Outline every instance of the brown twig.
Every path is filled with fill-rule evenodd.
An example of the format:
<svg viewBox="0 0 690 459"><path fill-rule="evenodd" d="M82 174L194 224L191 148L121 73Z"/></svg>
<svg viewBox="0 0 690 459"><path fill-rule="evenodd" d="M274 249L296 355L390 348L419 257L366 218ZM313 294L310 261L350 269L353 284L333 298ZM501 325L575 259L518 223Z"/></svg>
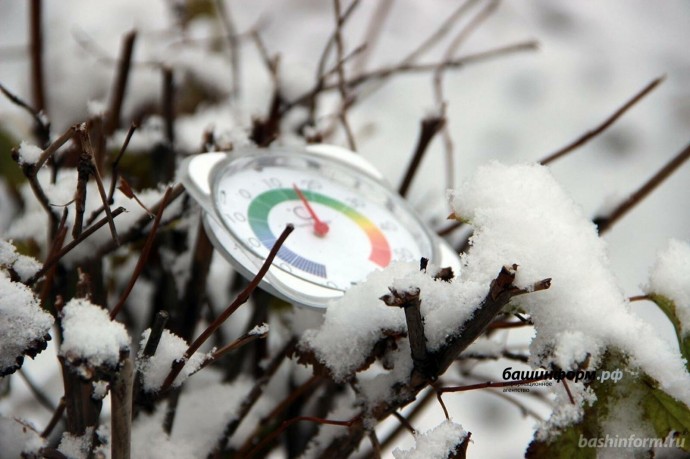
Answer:
<svg viewBox="0 0 690 459"><path fill-rule="evenodd" d="M362 52L358 54L358 57L353 64L354 73L357 74L362 72L371 53L376 47L384 29L383 24L392 11L394 3L393 0L384 0L379 1L373 13L370 18L366 28L365 37L361 46Z"/></svg>
<svg viewBox="0 0 690 459"><path fill-rule="evenodd" d="M30 38L31 60L31 84L33 96L33 107L40 112L46 112L45 82L44 77L43 55L42 0L31 0L30 7Z"/></svg>
<svg viewBox="0 0 690 459"><path fill-rule="evenodd" d="M290 426L299 422L312 422L325 425L329 425L345 427L349 427L361 419L360 415L354 418L346 421L342 421L319 418L308 416L299 416L294 418L284 421L279 428L273 431L268 435L248 453L246 457L252 457L272 443L272 442Z"/></svg>
<svg viewBox="0 0 690 459"><path fill-rule="evenodd" d="M84 240L107 223L107 218L102 218L101 220L89 227L83 232L78 237L62 248L58 254L54 256L49 256L43 266L36 274L26 281L26 285L32 285L39 279L63 257ZM112 217L115 218L126 210L122 207L113 210Z"/></svg>
<svg viewBox="0 0 690 459"><path fill-rule="evenodd" d="M445 124L445 118L442 116L430 116L423 119L421 123L421 128L416 148L407 170L399 188L398 192L402 197L406 196L423 157L435 135L442 129Z"/></svg>
<svg viewBox="0 0 690 459"><path fill-rule="evenodd" d="M115 377L110 391L111 399L111 428L112 432L111 443L111 459L130 459L131 455L132 402L133 398L133 380L134 366L128 351L125 357L121 359L121 366Z"/></svg>
<svg viewBox="0 0 690 459"><path fill-rule="evenodd" d="M80 187L83 187L83 200L86 196L86 184L89 175L93 175L96 182L98 191L105 211L108 222L111 235L116 246L120 245L119 239L112 215L110 207L98 168L94 162L94 152L88 131L90 127L87 123L87 131L78 130L82 146L83 153L80 157L80 161L78 169ZM81 222L84 212L83 208L79 214L79 208L80 200L76 200L78 212L79 232L73 233L76 238L81 230ZM84 174L83 183L81 178ZM81 201L82 206L84 201ZM77 227L75 224L75 231Z"/></svg>
<svg viewBox="0 0 690 459"><path fill-rule="evenodd" d="M126 301L143 269L148 257L165 209L170 199L172 192L172 187L169 187L163 197L162 201L155 218L153 224L140 255L133 273L125 290L122 294L118 302L111 311L110 316L111 320L114 320Z"/></svg>
<svg viewBox="0 0 690 459"><path fill-rule="evenodd" d="M480 0L468 0L459 5L440 25L431 35L424 40L409 54L401 61L404 63L410 63L414 62L448 33L456 22Z"/></svg>
<svg viewBox="0 0 690 459"><path fill-rule="evenodd" d="M356 151L355 139L348 121L347 112L347 108L349 105L350 98L346 84L346 80L343 60L345 55L342 34L342 29L344 21L341 10L340 0L334 0L334 9L336 22L335 37L337 68L338 89L341 99L341 108L338 115L347 139L350 150ZM356 0L352 3L358 3Z"/></svg>
<svg viewBox="0 0 690 459"><path fill-rule="evenodd" d="M118 62L118 67L111 94L110 105L107 112L106 135L110 135L120 126L121 120L121 112L131 69L132 59L137 33L134 29L123 36L120 55Z"/></svg>
<svg viewBox="0 0 690 459"><path fill-rule="evenodd" d="M462 28L447 48L444 57L444 61L451 60L459 48L479 26L493 14L497 8L500 2L497 0L492 0L464 27ZM453 141L446 123L440 128L446 155L446 188L453 188L455 180L454 148ZM441 65L434 71L433 78L433 84L435 97L437 106L442 108L442 113L445 113L447 104L443 94L443 78L445 73L446 67Z"/></svg>
<svg viewBox="0 0 690 459"><path fill-rule="evenodd" d="M426 341L423 320L420 309L421 301L419 296L420 292L419 288L411 288L405 291L400 291L389 286L390 294L385 295L380 298L386 305L391 306L400 307L404 310L407 328L407 332L411 350L411 356L416 370L430 375L434 373L435 369L433 363L428 357Z"/></svg>
<svg viewBox="0 0 690 459"><path fill-rule="evenodd" d="M41 114L39 110L36 109L19 97L11 92L0 83L0 91L13 103L27 112L33 118L36 129L37 136L41 141L41 147L46 148L50 142L50 124L45 116Z"/></svg>
<svg viewBox="0 0 690 459"><path fill-rule="evenodd" d="M356 76L350 79L345 84L350 90L368 82L383 80L395 76L408 73L408 74L421 73L433 71L441 65L450 69L458 69L470 64L472 64L518 52L527 51L532 51L538 49L537 42L533 40L529 40L468 55L449 61L437 63L420 64L410 63L402 63L394 66L363 73ZM303 104L307 102L313 97L315 91L318 93L333 90L338 88L337 84L328 83L317 89L313 88L304 94L285 104L285 111L297 105Z"/></svg>
<svg viewBox="0 0 690 459"><path fill-rule="evenodd" d="M540 164L545 165L550 163L582 146L595 137L604 131L614 123L626 112L664 81L665 76L661 76L652 81L611 115L602 123L595 128L587 132L569 144L556 151L539 161Z"/></svg>
<svg viewBox="0 0 690 459"><path fill-rule="evenodd" d="M210 357L201 364L198 371L213 363L226 354L230 352L246 345L258 339L266 338L267 333L261 334L249 334L249 333L241 336L232 342L213 352Z"/></svg>
<svg viewBox="0 0 690 459"><path fill-rule="evenodd" d="M145 235L144 228L152 221L149 212L141 216L130 228L127 232L119 235L121 244L129 243L139 239ZM95 256L102 257L118 248L111 239L98 249ZM176 184L172 189L168 204L172 203L176 199L184 193L184 187L180 184ZM162 203L162 199L150 208L150 212L154 214L158 213Z"/></svg>
<svg viewBox="0 0 690 459"><path fill-rule="evenodd" d="M201 346L225 321L231 315L243 304L248 300L253 290L258 286L270 267L275 257L288 236L294 229L294 225L288 224L285 229L278 238L259 271L243 291L239 293L235 300L216 318L188 348L185 352L182 360L176 362L167 376L161 388L161 393L169 388L181 371L187 361Z"/></svg>
<svg viewBox="0 0 690 459"><path fill-rule="evenodd" d="M114 194L117 184L119 176L119 163L129 143L134 132L138 127L137 123L132 123L127 133L123 144L111 166L111 179L109 191L107 197L107 204L112 205L114 201ZM104 204L93 212L87 220L87 225L89 225L97 218L100 213L104 211L106 206Z"/></svg>
<svg viewBox="0 0 690 459"><path fill-rule="evenodd" d="M443 237L448 235L461 228L465 223L461 221L455 221L457 222L453 222L445 227L438 230L437 233L438 236Z"/></svg>
<svg viewBox="0 0 690 459"><path fill-rule="evenodd" d="M249 435L243 444L238 450L238 456L243 457L256 445L260 442L261 436L266 434L266 426L272 424L277 424L283 415L291 405L308 391L313 392L318 385L322 382L322 378L317 375L313 376L296 388L284 399L278 404L266 415L257 423L253 433Z"/></svg>
<svg viewBox="0 0 690 459"><path fill-rule="evenodd" d="M65 397L63 396L60 400L48 424L41 434L41 438L47 438L52 432L59 422L63 415L66 407Z"/></svg>
<svg viewBox="0 0 690 459"><path fill-rule="evenodd" d="M229 9L226 5L226 2L222 0L215 0L214 4L219 20L227 38L228 48L230 55L231 69L232 77L231 96L235 99L239 98L241 85L240 76L241 75L240 68L239 39L233 19Z"/></svg>
<svg viewBox="0 0 690 459"><path fill-rule="evenodd" d="M237 410L235 418L230 421L226 426L213 451L209 454L209 458L215 457L219 457L230 439L256 402L262 394L266 385L287 357L293 350L297 340L293 338L284 345L280 352L273 357L262 376L256 380L254 385L242 402ZM244 455L238 455L238 457L248 457Z"/></svg>
<svg viewBox="0 0 690 459"><path fill-rule="evenodd" d="M665 165L653 176L637 190L606 216L598 217L593 220L598 229L600 235L609 230L616 223L629 211L635 206L641 202L655 189L661 184L677 169L686 161L690 158L690 144L689 144Z"/></svg>
<svg viewBox="0 0 690 459"><path fill-rule="evenodd" d="M470 319L460 326L462 332L452 338L441 348L435 352L432 356L435 361L438 375L443 374L456 359L458 355L480 336L493 319L514 296L545 289L550 286L550 280L546 279L538 282L525 289L513 286L517 266L513 264L512 268L504 267L498 275L492 282L486 297ZM396 402L383 401L373 406L367 407L367 415L372 418L380 420L385 418L398 409L414 400L418 392L427 387L433 382L434 378L414 369L406 383L395 387L394 398ZM347 434L334 439L321 451L321 457L332 459L347 458L362 440L367 430L363 422L357 421L350 426Z"/></svg>

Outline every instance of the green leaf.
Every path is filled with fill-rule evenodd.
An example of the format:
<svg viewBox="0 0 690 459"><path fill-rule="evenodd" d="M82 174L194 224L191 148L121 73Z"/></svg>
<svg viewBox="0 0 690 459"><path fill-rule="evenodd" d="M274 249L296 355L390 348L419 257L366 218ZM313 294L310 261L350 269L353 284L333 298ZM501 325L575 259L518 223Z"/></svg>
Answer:
<svg viewBox="0 0 690 459"><path fill-rule="evenodd" d="M578 458L585 459L596 459L596 448L586 447L580 447L580 439L586 439L590 437L584 433L585 427L582 422L571 426L559 434L556 438L549 442L544 442L533 440L527 449L525 457L528 459L541 459L545 458L562 459Z"/></svg>
<svg viewBox="0 0 690 459"><path fill-rule="evenodd" d="M651 378L645 376L644 383L648 386L648 390L644 397L642 403L645 415L649 420L659 438L665 438L672 432L678 432L678 445L686 451L690 451L690 409L685 405L657 387L659 385Z"/></svg>
<svg viewBox="0 0 690 459"><path fill-rule="evenodd" d="M653 293L649 295L649 298L661 309L671 322L675 330L681 353L686 360L686 367L690 372L690 334L683 334L682 328L683 328L676 312L676 306L674 301L664 295Z"/></svg>

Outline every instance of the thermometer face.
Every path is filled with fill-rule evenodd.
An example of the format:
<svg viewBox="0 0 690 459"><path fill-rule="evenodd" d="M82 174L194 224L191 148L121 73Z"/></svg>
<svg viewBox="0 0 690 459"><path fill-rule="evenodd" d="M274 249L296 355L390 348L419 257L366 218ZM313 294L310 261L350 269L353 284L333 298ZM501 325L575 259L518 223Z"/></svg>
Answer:
<svg viewBox="0 0 690 459"><path fill-rule="evenodd" d="M217 216L236 241L259 258L265 259L287 224L293 224L295 228L278 253L273 265L288 274L325 288L343 291L363 279L372 271L386 267L394 260L419 261L420 257L432 258L434 249L431 238L424 227L408 209L403 201L384 186L366 175L337 163L294 152L281 155L248 155L223 164L214 170L211 187L211 193Z"/></svg>

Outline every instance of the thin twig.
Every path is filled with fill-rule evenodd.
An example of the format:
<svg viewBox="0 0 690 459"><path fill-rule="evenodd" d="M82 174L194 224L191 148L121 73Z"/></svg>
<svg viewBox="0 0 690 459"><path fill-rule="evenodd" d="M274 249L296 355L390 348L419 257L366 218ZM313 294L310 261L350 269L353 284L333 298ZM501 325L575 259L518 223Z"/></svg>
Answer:
<svg viewBox="0 0 690 459"><path fill-rule="evenodd" d="M360 415L354 418L346 421L333 420L313 417L309 416L300 416L284 421L279 428L271 432L244 457L252 457L272 443L274 439L284 432L289 426L299 422L312 422L324 425L331 425L335 426L348 427L361 419Z"/></svg>
<svg viewBox="0 0 690 459"><path fill-rule="evenodd" d="M666 79L664 75L653 80L611 115L602 123L595 128L585 133L574 141L551 154L538 162L543 165L548 164L565 155L582 146L595 137L600 134L618 120L621 116L653 90Z"/></svg>
<svg viewBox="0 0 690 459"><path fill-rule="evenodd" d="M338 63L337 70L338 88L341 98L341 108L338 115L344 130L350 150L356 151L356 146L353 134L347 118L347 110L349 98L346 83L345 72L343 62L344 54L344 47L342 35L342 28L344 21L341 12L340 0L334 0L334 7L336 23L335 37L336 51L336 59ZM358 2L356 0L352 3Z"/></svg>
<svg viewBox="0 0 690 459"><path fill-rule="evenodd" d="M151 216L149 213L145 213L132 225L128 231L123 234L120 234L120 242L123 244L132 242L139 239L147 233L143 233L144 229L151 221ZM118 248L111 239L99 248L96 255L102 257ZM176 184L172 189L169 201L169 204L183 194L185 188L180 184ZM161 206L162 199L149 209L152 214L157 214Z"/></svg>
<svg viewBox="0 0 690 459"><path fill-rule="evenodd" d="M112 205L114 201L114 194L117 184L119 176L119 163L129 143L134 132L138 127L137 123L132 123L127 133L122 146L111 167L111 179L110 186L107 198L107 204ZM99 214L105 210L105 205L103 205L92 212L90 216L87 220L86 224L89 225L97 218Z"/></svg>
<svg viewBox="0 0 690 459"><path fill-rule="evenodd" d="M31 60L31 84L33 96L33 106L40 112L46 112L45 82L44 79L43 53L42 0L31 0L30 9L30 38Z"/></svg>
<svg viewBox="0 0 690 459"><path fill-rule="evenodd" d="M420 73L433 71L441 65L451 69L458 69L467 65L485 61L494 58L525 51L533 51L538 49L538 42L530 40L467 55L450 61L435 63L421 64L407 63L403 63L390 67L363 73L354 77L347 81L346 85L350 90L368 82L387 79L387 78L407 73ZM337 84L329 83L318 89L312 89L300 96L285 105L284 112L295 106L303 104L307 102L314 96L314 92L323 92L333 90L338 88Z"/></svg>
<svg viewBox="0 0 690 459"><path fill-rule="evenodd" d="M278 238L259 271L243 291L239 293L235 300L216 318L188 348L185 352L183 358L175 363L166 378L161 388L162 393L171 386L177 376L181 371L187 361L201 346L225 321L231 315L243 304L248 300L252 292L258 286L270 267L280 248L288 236L294 229L293 224L288 224L285 229Z"/></svg>
<svg viewBox="0 0 690 459"><path fill-rule="evenodd" d="M227 38L228 48L230 54L232 78L231 95L234 99L238 98L240 94L241 83L240 78L241 73L240 70L239 38L237 32L231 13L224 0L215 0L214 4L219 20Z"/></svg>
<svg viewBox="0 0 690 459"><path fill-rule="evenodd" d="M41 405L49 411L53 412L56 408L45 393L32 381L25 372L20 368L17 372L24 381L30 391L39 403Z"/></svg>
<svg viewBox="0 0 690 459"><path fill-rule="evenodd" d="M486 5L466 26L462 28L447 48L444 57L445 62L451 60L459 48L479 26L493 14L499 5L499 0L493 0ZM452 138L447 123L440 128L446 155L446 188L453 188L455 184L455 174L454 147ZM434 92L437 106L442 108L442 113L445 113L447 105L443 93L443 78L445 74L446 67L440 65L434 72L433 81Z"/></svg>
<svg viewBox="0 0 690 459"><path fill-rule="evenodd" d="M83 172L86 176L84 181L88 180L88 174L93 175L96 182L98 191L106 214L111 235L116 246L120 245L119 239L112 215L108 200L98 168L94 162L94 152L88 131L79 130L83 153L80 158L79 176ZM81 165L82 159L87 164ZM86 196L86 191L84 187L84 199ZM81 218L79 218L80 228L81 230ZM85 181L83 185L85 188ZM77 233L75 237L79 235ZM80 184L82 183L80 179Z"/></svg>
<svg viewBox="0 0 690 459"><path fill-rule="evenodd" d="M133 396L133 382L134 366L128 351L126 356L121 359L121 366L115 377L110 391L111 399L111 428L112 432L111 441L111 459L130 459L131 455L132 402Z"/></svg>
<svg viewBox="0 0 690 459"><path fill-rule="evenodd" d="M246 345L258 339L266 338L267 333L261 334L251 334L247 333L228 344L213 352L210 357L201 364L198 371L213 363L226 354L230 352Z"/></svg>
<svg viewBox="0 0 690 459"><path fill-rule="evenodd" d="M690 158L690 143L654 175L627 199L624 201L607 216L594 218L594 221L598 228L600 234L605 233L629 211L635 206L641 202L656 188L661 184L677 169L686 161Z"/></svg>
<svg viewBox="0 0 690 459"><path fill-rule="evenodd" d="M121 113L124 99L127 87L127 84L131 70L132 59L137 32L133 30L124 35L122 42L121 51L118 63L118 67L113 86L109 108L107 112L106 134L110 135L118 128L121 122Z"/></svg>
<svg viewBox="0 0 690 459"><path fill-rule="evenodd" d="M11 92L0 83L0 90L10 101L30 114L34 121L37 131L38 136L41 140L41 147L46 148L50 140L50 124L44 116L42 116L41 112L30 105L25 101Z"/></svg>
<svg viewBox="0 0 690 459"><path fill-rule="evenodd" d="M154 220L152 227L147 238L129 282L125 290L122 294L118 302L111 311L110 316L111 320L114 320L126 301L143 269L148 257L160 224L161 218L168 203L173 189L169 187L163 197L163 200Z"/></svg>
<svg viewBox="0 0 690 459"><path fill-rule="evenodd" d="M359 53L357 59L353 64L353 70L355 74L361 73L365 67L368 59L378 43L384 29L383 24L392 11L394 3L393 0L380 0L377 5L376 8L370 18L366 28L365 37L361 46L363 52Z"/></svg>
<svg viewBox="0 0 690 459"><path fill-rule="evenodd" d="M420 133L415 151L399 188L398 192L402 197L406 196L415 175L418 169L422 159L429 145L437 133L442 129L445 124L445 117L430 116L422 119Z"/></svg>
<svg viewBox="0 0 690 459"><path fill-rule="evenodd" d="M293 338L285 344L281 350L271 360L262 376L256 380L254 385L250 391L245 397L237 410L236 415L226 426L222 435L209 457L217 457L225 448L229 440L236 431L242 421L247 415L256 402L262 395L266 385L287 357L293 350L297 340ZM237 457L249 457L241 454ZM244 450L244 448L249 446L245 445L240 449Z"/></svg>
<svg viewBox="0 0 690 459"><path fill-rule="evenodd" d="M78 238L72 241L60 250L60 252L56 255L48 258L41 269L36 274L26 281L26 285L31 285L39 279L54 265L63 257L84 240L103 226L108 222L108 218L103 218L95 223L80 234ZM122 207L119 207L112 212L112 217L115 218L126 210Z"/></svg>
<svg viewBox="0 0 690 459"><path fill-rule="evenodd" d="M66 408L65 396L63 396L60 400L48 424L41 434L41 438L47 438L52 432L59 422L63 415Z"/></svg>
<svg viewBox="0 0 690 459"><path fill-rule="evenodd" d="M477 0L467 0L456 8L446 19L427 39L423 41L409 54L401 61L404 63L410 63L414 62L423 54L447 34L455 23L471 8L479 1Z"/></svg>

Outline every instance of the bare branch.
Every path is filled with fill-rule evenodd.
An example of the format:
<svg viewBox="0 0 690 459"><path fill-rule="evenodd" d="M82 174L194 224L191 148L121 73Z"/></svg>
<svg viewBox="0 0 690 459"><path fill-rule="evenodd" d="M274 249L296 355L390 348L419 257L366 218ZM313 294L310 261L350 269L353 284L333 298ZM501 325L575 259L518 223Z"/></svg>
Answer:
<svg viewBox="0 0 690 459"><path fill-rule="evenodd" d="M609 215L595 218L594 221L598 228L600 235L607 231L635 206L641 202L655 189L661 184L690 157L690 144L689 144L654 175L627 199L614 209Z"/></svg>
<svg viewBox="0 0 690 459"><path fill-rule="evenodd" d="M39 271L26 282L26 285L31 285L43 276L52 266L84 240L103 226L108 222L108 218L102 218L101 220L89 227L80 234L78 238L72 241L64 247L60 251L57 255L49 257ZM125 211L124 207L119 207L112 212L112 218L116 217Z"/></svg>
<svg viewBox="0 0 690 459"><path fill-rule="evenodd" d="M446 121L444 117L430 116L423 119L421 123L421 128L416 148L408 168L399 188L398 192L402 197L406 196L415 175L418 169L422 159L429 145L435 136L443 127Z"/></svg>
<svg viewBox="0 0 690 459"><path fill-rule="evenodd" d="M231 96L236 99L239 97L241 84L240 77L240 67L239 38L237 32L231 13L224 0L215 0L214 4L219 20L227 38L228 48L230 54L232 78Z"/></svg>
<svg viewBox="0 0 690 459"><path fill-rule="evenodd" d="M640 91L610 116L601 124L592 130L587 132L574 141L551 154L538 162L541 164L546 165L582 146L595 137L604 131L614 123L626 112L664 81L665 75L655 79L648 84Z"/></svg>
<svg viewBox="0 0 690 459"><path fill-rule="evenodd" d="M243 291L239 293L235 300L217 317L187 349L182 360L176 362L162 385L161 390L163 392L171 386L177 376L181 371L185 364L187 359L197 351L201 346L222 324L231 315L243 304L248 300L251 294L258 286L270 267L276 255L289 235L294 229L294 225L288 224L285 229L278 238L259 271Z"/></svg>
<svg viewBox="0 0 690 459"><path fill-rule="evenodd" d="M128 79L131 72L132 56L137 35L136 31L133 30L124 35L119 59L118 62L118 67L112 90L110 104L107 114L106 133L108 135L113 133L119 126L121 122L121 112L126 91Z"/></svg>
<svg viewBox="0 0 690 459"><path fill-rule="evenodd" d="M158 210L153 224L140 255L127 287L121 296L118 302L111 311L110 316L111 320L114 320L126 301L138 278L142 271L147 260L161 220L162 216L167 205L169 203L173 188L169 187L164 195L160 206Z"/></svg>
<svg viewBox="0 0 690 459"><path fill-rule="evenodd" d="M341 12L340 0L334 0L334 5L336 24L335 38L336 50L338 84L338 88L341 98L341 108L338 116L344 129L350 150L356 151L355 139L348 121L347 114L347 108L350 100L346 84L345 72L343 63L345 54L342 33L342 28L344 21ZM354 0L352 4L356 4L359 0Z"/></svg>

